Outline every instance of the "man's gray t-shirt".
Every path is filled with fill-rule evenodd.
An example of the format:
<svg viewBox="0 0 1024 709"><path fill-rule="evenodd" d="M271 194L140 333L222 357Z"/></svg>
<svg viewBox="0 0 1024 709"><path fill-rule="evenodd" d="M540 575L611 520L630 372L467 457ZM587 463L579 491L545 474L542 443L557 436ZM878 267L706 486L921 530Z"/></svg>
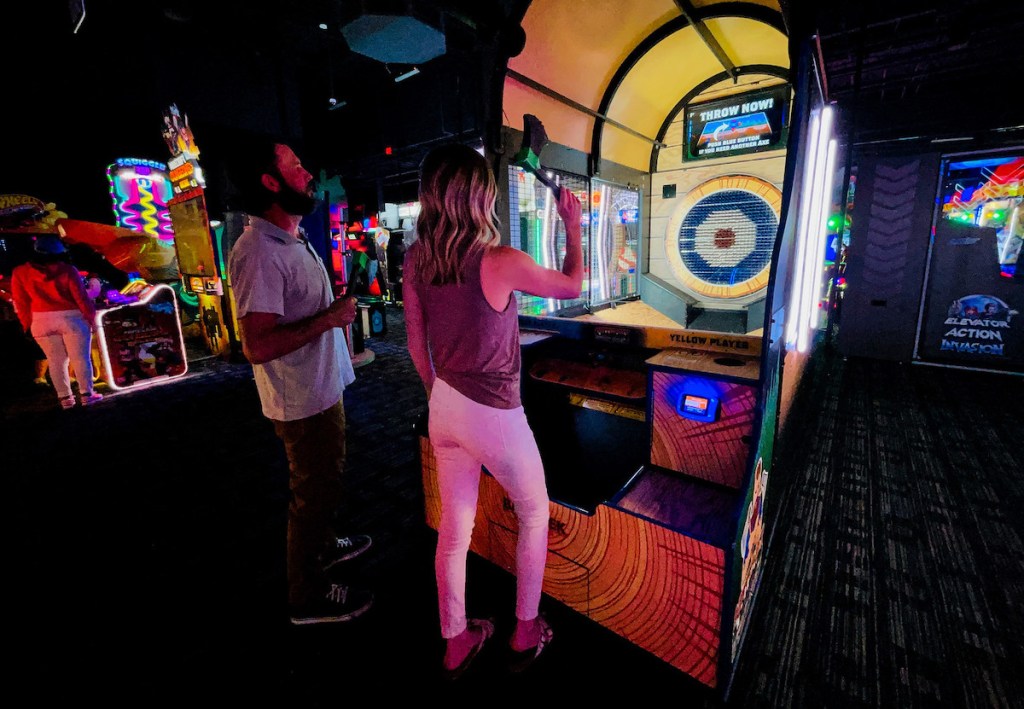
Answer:
<svg viewBox="0 0 1024 709"><path fill-rule="evenodd" d="M279 315L281 324L292 323L314 315L329 306L334 299L330 279L321 259L304 238L297 238L262 218L250 217L250 223L231 249L228 268L239 320L252 311ZM309 417L330 408L340 400L344 388L356 380L347 345L341 328L332 328L301 348L271 361L253 366L264 415L272 420L289 421Z"/></svg>

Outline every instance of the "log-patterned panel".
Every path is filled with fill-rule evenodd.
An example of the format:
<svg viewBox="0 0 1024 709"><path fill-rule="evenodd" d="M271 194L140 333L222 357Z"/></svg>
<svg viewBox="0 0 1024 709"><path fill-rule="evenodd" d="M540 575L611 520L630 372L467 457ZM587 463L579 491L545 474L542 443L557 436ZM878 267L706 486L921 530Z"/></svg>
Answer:
<svg viewBox="0 0 1024 709"><path fill-rule="evenodd" d="M715 687L721 625L725 551L625 512L600 505L592 517L556 503L551 505L548 560L543 591L709 686ZM514 509L498 482L485 474L481 481L477 525L472 550L506 569L513 569L517 526ZM428 525L436 529L440 508L429 442L422 440Z"/></svg>
<svg viewBox="0 0 1024 709"><path fill-rule="evenodd" d="M549 550L545 570L543 592L551 595L582 614L589 615L589 600L590 596L589 571L585 566ZM517 533L498 524L488 523L491 556L486 558L510 572L515 574L515 556L518 537Z"/></svg>

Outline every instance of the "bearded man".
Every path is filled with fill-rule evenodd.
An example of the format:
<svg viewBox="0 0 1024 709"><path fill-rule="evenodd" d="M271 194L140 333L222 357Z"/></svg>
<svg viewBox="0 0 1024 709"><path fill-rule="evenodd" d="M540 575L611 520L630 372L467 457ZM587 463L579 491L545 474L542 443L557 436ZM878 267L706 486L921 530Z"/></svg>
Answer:
<svg viewBox="0 0 1024 709"><path fill-rule="evenodd" d="M271 420L289 458L291 499L288 512L287 563L291 623L298 625L347 621L365 612L372 604L372 593L329 580L328 569L363 553L372 543L367 535L338 537L334 529L334 517L342 498L342 476L345 460L345 417L342 391L356 379L342 330L356 318L355 297L335 299L330 275L298 224L317 207L316 184L291 147L279 141L261 140L247 145L231 172L250 222L230 251L228 269L237 305L243 352L252 364L264 415Z"/></svg>

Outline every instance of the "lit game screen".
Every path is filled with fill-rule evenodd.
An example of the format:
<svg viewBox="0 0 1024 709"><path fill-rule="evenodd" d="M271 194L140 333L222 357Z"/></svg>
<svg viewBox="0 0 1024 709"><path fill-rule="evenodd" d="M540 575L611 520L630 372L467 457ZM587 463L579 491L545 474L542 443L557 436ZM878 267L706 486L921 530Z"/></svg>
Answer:
<svg viewBox="0 0 1024 709"><path fill-rule="evenodd" d="M721 143L727 141L734 142L741 137L752 137L759 138L770 135L771 129L767 116L763 111L734 119L724 119L711 122L705 125L697 141L698 151L714 143Z"/></svg>
<svg viewBox="0 0 1024 709"><path fill-rule="evenodd" d="M174 196L164 163L146 160L122 158L110 165L107 172L117 225L161 240L169 246L175 237L166 203Z"/></svg>
<svg viewBox="0 0 1024 709"><path fill-rule="evenodd" d="M684 143L684 160L692 160L745 154L780 148L785 146L787 109L790 91L788 84L688 106L685 113L686 139Z"/></svg>
<svg viewBox="0 0 1024 709"><path fill-rule="evenodd" d="M540 264L549 268L562 269L565 255L565 228L557 212L557 205L552 192L531 174L518 167L509 166L510 229L512 246L528 253ZM525 315L551 315L590 303L590 283L585 273L581 296L575 299L561 300L540 297L517 292L519 313ZM585 264L589 262L590 244L590 201L587 193L588 183L586 178L564 173L554 173L559 184L572 190L581 200L583 209L581 217L582 237Z"/></svg>
<svg viewBox="0 0 1024 709"><path fill-rule="evenodd" d="M174 227L179 269L182 274L215 277L217 273L215 257L210 232L209 219L206 211L204 198L201 194L187 200L169 205L169 210Z"/></svg>
<svg viewBox="0 0 1024 709"><path fill-rule="evenodd" d="M970 226L995 228L996 232L996 252L992 256L999 264L1001 272L1007 277L1015 275L1024 237L1024 157L1019 154L952 161L947 166L943 181L942 212L945 219Z"/></svg>

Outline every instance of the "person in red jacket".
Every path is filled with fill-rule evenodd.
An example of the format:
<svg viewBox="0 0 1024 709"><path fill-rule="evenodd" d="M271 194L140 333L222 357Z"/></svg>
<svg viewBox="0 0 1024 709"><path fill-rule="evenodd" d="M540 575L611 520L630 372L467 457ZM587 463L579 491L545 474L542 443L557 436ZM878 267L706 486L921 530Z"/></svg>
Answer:
<svg viewBox="0 0 1024 709"><path fill-rule="evenodd" d="M79 400L84 407L103 398L93 390L93 369L91 359L91 341L96 309L78 272L67 260L67 250L57 235L36 236L33 256L30 261L15 268L11 277L11 287L15 310L24 329L31 334L46 355L53 384L63 409L70 409L77 403L70 384L69 361L73 363L79 385Z"/></svg>

